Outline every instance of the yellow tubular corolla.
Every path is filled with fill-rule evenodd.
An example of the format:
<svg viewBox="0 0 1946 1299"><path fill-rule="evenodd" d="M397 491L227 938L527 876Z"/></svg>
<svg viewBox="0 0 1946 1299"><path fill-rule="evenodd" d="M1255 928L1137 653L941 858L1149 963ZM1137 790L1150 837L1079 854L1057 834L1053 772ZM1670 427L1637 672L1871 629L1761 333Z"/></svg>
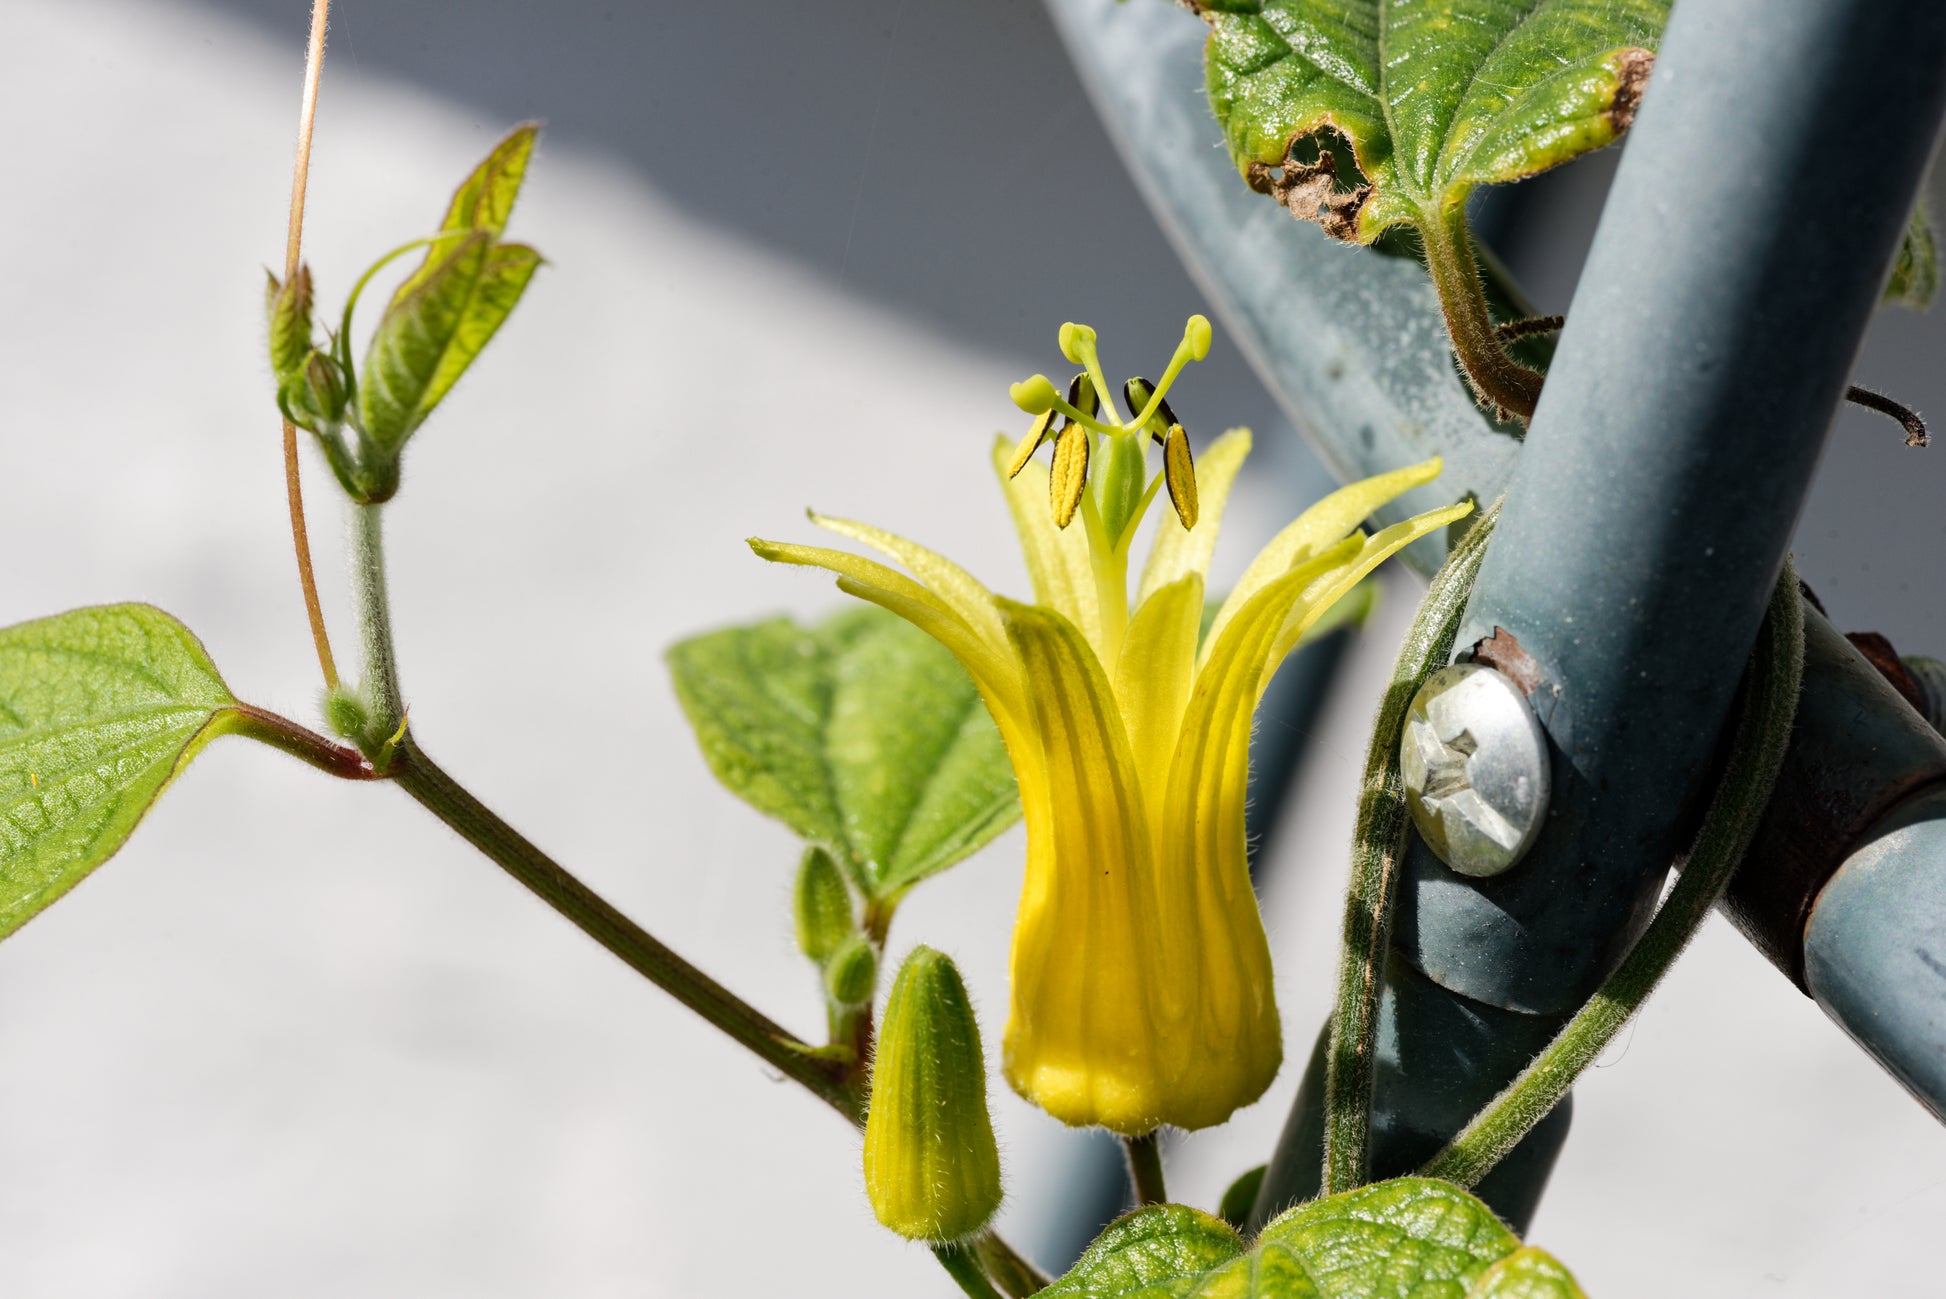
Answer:
<svg viewBox="0 0 1946 1299"><path fill-rule="evenodd" d="M1049 472L1000 439L992 463L1009 502L1035 592L1032 605L1001 599L956 565L909 541L863 525L813 516L820 525L880 550L914 575L841 551L753 541L764 557L831 569L844 589L904 615L949 648L968 669L999 725L1020 787L1029 854L1013 943L1004 1072L1017 1092L1064 1122L1141 1135L1165 1124L1190 1129L1215 1125L1265 1092L1283 1060L1269 953L1247 869L1244 818L1252 714L1272 674L1320 617L1390 554L1471 511L1467 503L1429 512L1366 536L1360 524L1382 505L1439 475L1437 460L1354 484L1314 505L1265 547L1201 635L1208 569L1230 489L1251 443L1244 429L1215 440L1193 466L1180 461L1193 527L1164 516L1131 610L1125 592L1102 586L1092 530L1059 528L1049 512Z"/></svg>

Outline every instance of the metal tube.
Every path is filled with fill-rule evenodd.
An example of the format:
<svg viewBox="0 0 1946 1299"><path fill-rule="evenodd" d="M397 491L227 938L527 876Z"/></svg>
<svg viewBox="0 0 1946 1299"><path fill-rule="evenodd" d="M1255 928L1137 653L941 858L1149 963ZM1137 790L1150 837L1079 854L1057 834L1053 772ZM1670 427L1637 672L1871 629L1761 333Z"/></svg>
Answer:
<svg viewBox="0 0 1946 1299"><path fill-rule="evenodd" d="M1753 15L1742 0L1681 0L1599 227L1459 641L1466 646L1502 627L1514 634L1545 680L1530 697L1556 748L1550 822L1520 868L1486 881L1457 876L1420 848L1408 866L1397 931L1402 952L1439 984L1495 1006L1542 1015L1570 1010L1592 992L1646 922L1702 781L1828 428L1932 150L1946 93L1946 9L1932 0L1800 0ZM1844 178L1805 203L1805 188L1843 158Z"/></svg>

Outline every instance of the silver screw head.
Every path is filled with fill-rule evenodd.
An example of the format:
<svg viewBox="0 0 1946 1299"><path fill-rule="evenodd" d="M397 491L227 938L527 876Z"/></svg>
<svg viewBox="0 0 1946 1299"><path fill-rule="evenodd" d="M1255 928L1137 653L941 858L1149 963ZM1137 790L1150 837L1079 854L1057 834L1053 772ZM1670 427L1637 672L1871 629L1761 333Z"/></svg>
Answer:
<svg viewBox="0 0 1946 1299"><path fill-rule="evenodd" d="M1550 789L1548 744L1544 732L1520 690L1501 672L1481 664L1463 663L1442 669L1429 677L1410 705L1401 741L1401 770L1409 809L1421 837L1442 861L1459 873L1472 877L1494 876L1514 867L1531 847L1545 818Z"/></svg>

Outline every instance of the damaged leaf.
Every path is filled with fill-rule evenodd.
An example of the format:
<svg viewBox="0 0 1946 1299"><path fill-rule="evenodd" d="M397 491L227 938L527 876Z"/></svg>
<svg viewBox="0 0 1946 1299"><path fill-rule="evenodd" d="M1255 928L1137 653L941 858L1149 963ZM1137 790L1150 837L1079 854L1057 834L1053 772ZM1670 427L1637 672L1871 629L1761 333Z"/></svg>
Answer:
<svg viewBox="0 0 1946 1299"><path fill-rule="evenodd" d="M1235 162L1252 184L1342 238L1368 244L1392 224L1425 225L1463 203L1472 187L1527 177L1614 141L1631 121L1653 63L1653 50L1669 12L1664 0L1205 0L1198 9L1211 29L1206 60L1208 96Z"/></svg>

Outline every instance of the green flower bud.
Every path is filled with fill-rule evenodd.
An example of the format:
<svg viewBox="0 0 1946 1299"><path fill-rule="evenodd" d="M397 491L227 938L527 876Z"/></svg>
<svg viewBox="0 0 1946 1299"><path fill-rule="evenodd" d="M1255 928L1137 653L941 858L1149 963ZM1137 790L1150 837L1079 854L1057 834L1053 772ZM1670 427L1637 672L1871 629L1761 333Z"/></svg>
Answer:
<svg viewBox="0 0 1946 1299"><path fill-rule="evenodd" d="M860 1006L869 1001L875 990L877 978L877 953L865 936L854 934L845 940L831 956L824 968L826 993L834 1004L848 1008Z"/></svg>
<svg viewBox="0 0 1946 1299"><path fill-rule="evenodd" d="M943 1242L961 1239L983 1228L999 1205L1002 1193L997 1149L987 1106L985 1068L977 1025L963 983L950 958L923 945L906 957L892 989L880 1027L862 1159L868 1195L880 1223L910 1239Z"/></svg>
<svg viewBox="0 0 1946 1299"><path fill-rule="evenodd" d="M849 891L837 864L823 848L811 847L805 851L796 879L793 894L793 908L798 946L806 957L822 967L857 930Z"/></svg>
<svg viewBox="0 0 1946 1299"><path fill-rule="evenodd" d="M279 407L292 423L314 433L328 433L341 426L349 397L348 386L338 362L323 352L313 350L308 353L299 367L281 378L278 393Z"/></svg>
<svg viewBox="0 0 1946 1299"><path fill-rule="evenodd" d="M288 283L279 284L274 275L270 275L267 290L269 321L269 349L273 370L280 382L303 366L307 355L312 349L312 285L308 267L302 265Z"/></svg>
<svg viewBox="0 0 1946 1299"><path fill-rule="evenodd" d="M362 694L348 687L342 685L327 690L323 699L323 711L326 724L332 732L343 738L363 746L370 728L372 712L369 702Z"/></svg>

